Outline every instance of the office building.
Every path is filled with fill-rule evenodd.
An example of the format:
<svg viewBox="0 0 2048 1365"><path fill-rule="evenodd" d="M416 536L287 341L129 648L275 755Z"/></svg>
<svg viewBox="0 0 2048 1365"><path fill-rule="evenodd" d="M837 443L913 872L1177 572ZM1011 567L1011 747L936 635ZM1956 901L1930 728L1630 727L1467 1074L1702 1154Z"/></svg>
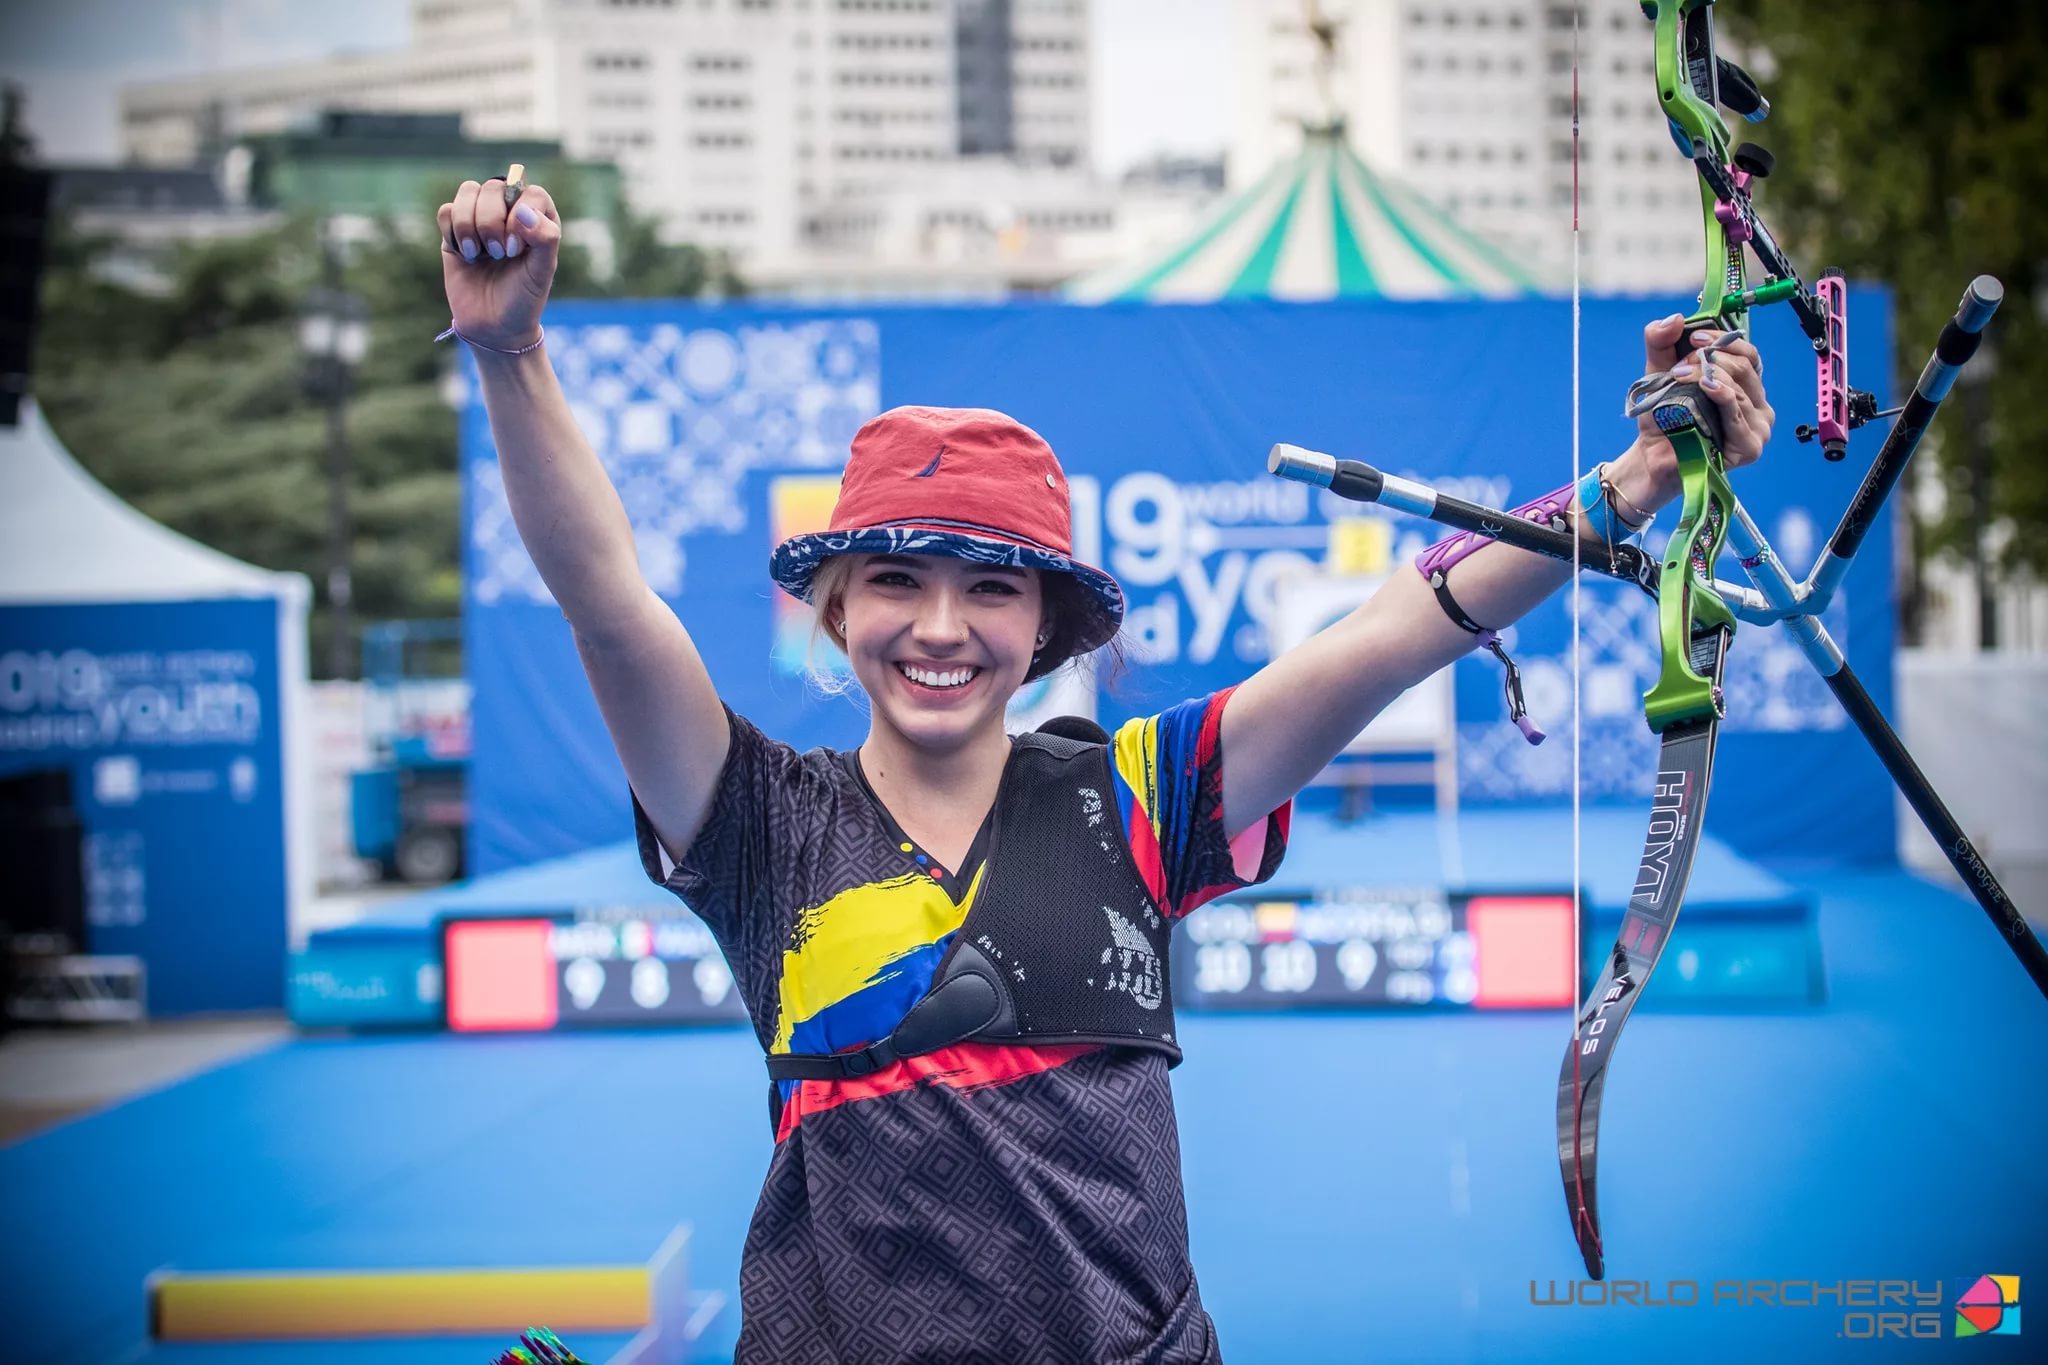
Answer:
<svg viewBox="0 0 2048 1365"><path fill-rule="evenodd" d="M1242 55L1228 171L1234 188L1243 188L1300 146L1302 121L1321 119L1323 99L1344 119L1353 145L1376 169L1410 185L1473 228L1550 274L1567 271L1570 261L1573 184L1572 103L1576 44L1581 123L1578 165L1585 287L1618 291L1698 286L1702 251L1696 176L1675 149L1655 97L1652 34L1636 4L1577 5L1547 0L1317 0L1232 0L1233 50ZM1319 88L1310 13L1337 27L1336 57L1325 90Z"/></svg>
<svg viewBox="0 0 2048 1365"><path fill-rule="evenodd" d="M728 250L741 265L785 276L801 270L814 229L843 244L848 206L910 195L939 168L984 159L1025 168L990 211L999 219L1033 209L1014 202L1042 182L1056 185L1047 213L1069 210L1075 193L1063 170L1080 176L1089 159L1087 6L1084 0L413 0L411 43L404 49L131 86L123 93L122 130L126 155L144 164L185 165L227 139L285 132L324 108L458 113L470 138L554 138L570 158L616 162L628 201L659 220L670 237Z"/></svg>

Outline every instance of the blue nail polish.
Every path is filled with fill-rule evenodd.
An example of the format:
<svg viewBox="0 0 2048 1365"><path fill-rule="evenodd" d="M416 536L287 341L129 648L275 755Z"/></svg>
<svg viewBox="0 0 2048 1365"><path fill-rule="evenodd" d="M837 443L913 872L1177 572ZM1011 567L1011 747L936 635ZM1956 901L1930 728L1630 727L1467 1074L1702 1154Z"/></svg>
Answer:
<svg viewBox="0 0 2048 1365"><path fill-rule="evenodd" d="M464 237L460 244L461 253L466 260L474 261L477 256L477 245L474 239Z"/></svg>

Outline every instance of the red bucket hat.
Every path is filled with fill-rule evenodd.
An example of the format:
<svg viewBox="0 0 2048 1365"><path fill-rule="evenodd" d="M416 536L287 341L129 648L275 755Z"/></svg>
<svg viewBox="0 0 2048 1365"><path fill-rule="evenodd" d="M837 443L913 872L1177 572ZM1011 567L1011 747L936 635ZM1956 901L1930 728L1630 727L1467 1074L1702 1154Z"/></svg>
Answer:
<svg viewBox="0 0 2048 1365"><path fill-rule="evenodd" d="M1068 480L1051 448L1036 432L998 411L900 406L871 419L855 435L828 530L795 535L774 549L770 574L783 589L810 603L814 574L828 557L846 554L925 554L1067 574L1082 586L1088 610L1064 657L1035 661L1028 677L1042 676L1070 657L1098 648L1115 635L1124 614L1123 593L1113 576L1073 558Z"/></svg>

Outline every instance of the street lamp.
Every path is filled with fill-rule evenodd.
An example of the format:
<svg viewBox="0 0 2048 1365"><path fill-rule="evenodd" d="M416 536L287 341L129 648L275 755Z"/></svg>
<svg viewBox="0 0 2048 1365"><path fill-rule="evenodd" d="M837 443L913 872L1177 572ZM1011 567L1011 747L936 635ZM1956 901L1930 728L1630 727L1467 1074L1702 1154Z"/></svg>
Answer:
<svg viewBox="0 0 2048 1365"><path fill-rule="evenodd" d="M343 415L355 370L366 354L368 342L367 308L359 297L334 287L322 287L307 294L299 324L300 347L306 362L304 377L306 392L326 408L329 482L328 519L327 593L332 613L328 641L328 672L338 679L352 673L352 535L349 496L350 463ZM328 255L330 280L334 274L331 246Z"/></svg>

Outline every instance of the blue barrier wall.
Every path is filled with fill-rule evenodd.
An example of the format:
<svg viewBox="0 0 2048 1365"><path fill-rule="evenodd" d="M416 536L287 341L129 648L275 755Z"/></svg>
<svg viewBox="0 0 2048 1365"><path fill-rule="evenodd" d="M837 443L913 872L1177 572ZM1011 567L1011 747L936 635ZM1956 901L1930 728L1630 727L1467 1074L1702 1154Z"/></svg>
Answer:
<svg viewBox="0 0 2048 1365"><path fill-rule="evenodd" d="M1247 677L1266 659L1276 583L1330 553L1332 520L1362 513L1264 473L1265 451L1280 439L1362 459L1486 502L1512 506L1570 477L1572 411L1569 303L1507 302L968 307L805 311L759 307L688 308L669 303L561 304L549 310L549 350L585 431L611 471L639 536L643 571L690 628L726 698L767 730L799 745L857 743L865 721L850 702L817 699L793 666L805 622L765 576L771 544L821 517L851 434L871 414L899 403L1000 407L1046 435L1074 478L1078 553L1118 574L1129 595L1133 669L1097 703L1108 724ZM481 403L464 416L468 651L476 686L473 867L482 873L615 840L628 829L623 778L585 684L565 625L516 539ZM1712 827L1741 852L1881 863L1893 855L1893 801L1880 769L1793 646L1776 632L1745 626L1733 650ZM1498 667L1485 655L1457 666L1461 785L1468 803L1566 799L1571 785L1569 618L1564 594L1526 619L1510 639L1550 743L1532 750L1505 721ZM1763 465L1737 479L1745 504L1797 574L1809 567L1880 437L1873 429L1838 466L1790 437L1811 406L1810 354L1790 318L1767 311L1757 321L1782 424ZM1633 589L1587 577L1583 596L1584 792L1589 801L1644 796L1655 750L1639 709L1657 654L1651 604ZM1633 436L1621 394L1642 368L1641 327L1687 301L1647 298L1589 300L1584 310L1584 465L1618 454ZM1827 619L1882 706L1890 702L1890 538L1870 539ZM1890 373L1888 297L1853 290L1858 380L1874 385ZM1426 523L1364 511L1397 562L1436 536Z"/></svg>
<svg viewBox="0 0 2048 1365"><path fill-rule="evenodd" d="M288 910L282 783L277 599L260 597L222 600L0 607L0 775L62 767L72 774L73 802L83 825L88 945L93 952L140 955L146 964L149 1011L154 1015L282 1007Z"/></svg>

